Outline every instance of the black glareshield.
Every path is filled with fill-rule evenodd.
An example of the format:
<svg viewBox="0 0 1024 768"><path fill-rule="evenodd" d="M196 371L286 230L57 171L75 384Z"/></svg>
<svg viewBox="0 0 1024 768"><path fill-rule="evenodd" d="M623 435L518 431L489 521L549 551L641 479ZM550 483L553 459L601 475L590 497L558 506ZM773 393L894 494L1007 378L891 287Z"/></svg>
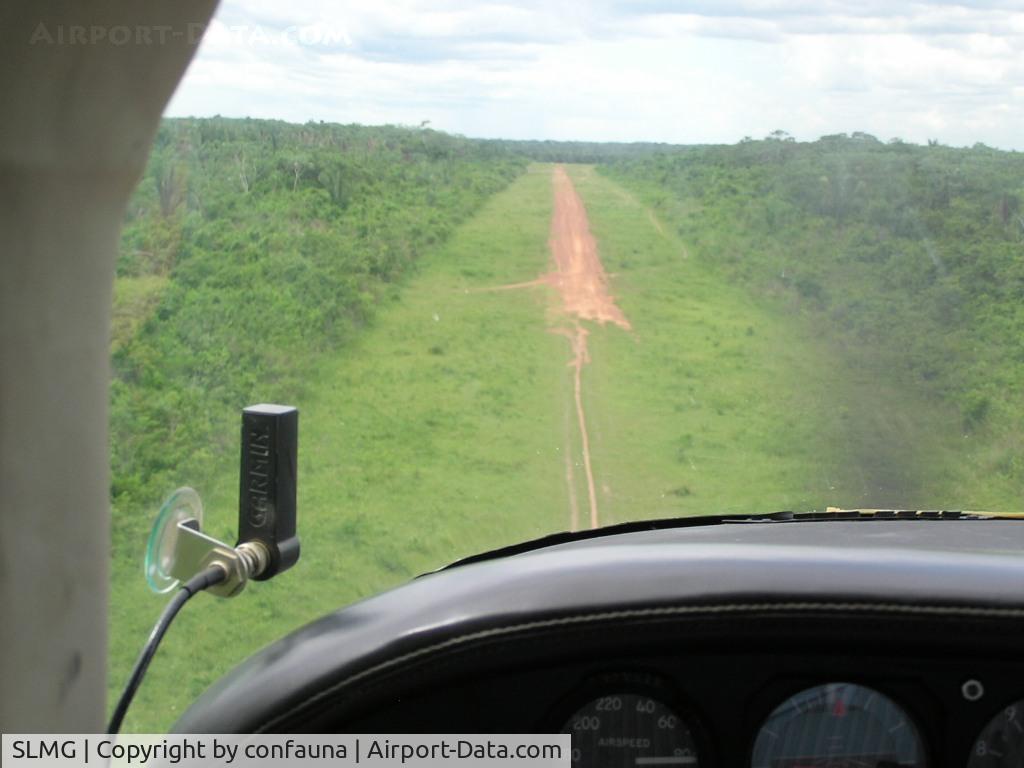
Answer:
<svg viewBox="0 0 1024 768"><path fill-rule="evenodd" d="M298 410L290 406L262 404L245 408L242 413L239 512L239 543L260 541L269 551L269 565L255 580L266 580L294 565L300 554L299 540L296 534L296 501Z"/></svg>

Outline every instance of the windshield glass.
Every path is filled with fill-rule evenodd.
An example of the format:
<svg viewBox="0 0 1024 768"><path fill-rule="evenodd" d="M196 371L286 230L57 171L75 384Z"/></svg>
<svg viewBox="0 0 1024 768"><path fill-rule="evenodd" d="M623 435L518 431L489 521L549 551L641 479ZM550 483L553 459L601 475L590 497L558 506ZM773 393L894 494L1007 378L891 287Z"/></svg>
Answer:
<svg viewBox="0 0 1024 768"><path fill-rule="evenodd" d="M1023 481L1024 157L1020 154L1024 104L1024 15L1005 3L469 3L281 3L225 1L155 136L150 162L126 212L117 271L112 336L113 591L111 701L164 600L149 594L140 572L146 537L162 498L182 484L199 490L210 535L232 543L237 529L239 409L254 402L287 403L300 409L298 504L302 557L294 571L234 601L203 600L180 618L126 722L128 731L162 731L214 679L257 648L332 609L459 558L545 534L648 518L840 508L1019 509Z"/></svg>

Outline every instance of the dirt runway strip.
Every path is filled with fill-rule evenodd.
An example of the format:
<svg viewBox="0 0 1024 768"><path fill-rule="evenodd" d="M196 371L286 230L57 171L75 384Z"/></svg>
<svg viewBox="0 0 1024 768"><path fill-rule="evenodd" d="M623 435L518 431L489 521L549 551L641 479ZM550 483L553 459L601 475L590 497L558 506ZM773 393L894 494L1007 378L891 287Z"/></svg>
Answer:
<svg viewBox="0 0 1024 768"><path fill-rule="evenodd" d="M554 206L549 243L557 270L546 278L561 292L565 314L571 317L595 321L601 324L610 322L628 330L630 325L624 314L616 304L608 289L608 279L598 254L597 243L590 231L586 210L569 177L562 166L556 166L553 174Z"/></svg>
<svg viewBox="0 0 1024 768"><path fill-rule="evenodd" d="M565 316L573 320L572 328L557 327L552 330L569 338L573 357L570 364L574 372L574 398L581 443L582 461L587 484L591 528L600 525L590 450L590 445L582 396L582 369L590 360L587 344L587 331L579 321L590 320L603 324L609 322L629 331L631 326L609 291L608 278L599 257L596 240L591 233L585 208L569 177L562 166L556 166L553 173L554 205L549 242L556 270L539 280L554 286L560 292ZM567 460L566 475L570 501L570 525L574 531L578 526L572 462Z"/></svg>

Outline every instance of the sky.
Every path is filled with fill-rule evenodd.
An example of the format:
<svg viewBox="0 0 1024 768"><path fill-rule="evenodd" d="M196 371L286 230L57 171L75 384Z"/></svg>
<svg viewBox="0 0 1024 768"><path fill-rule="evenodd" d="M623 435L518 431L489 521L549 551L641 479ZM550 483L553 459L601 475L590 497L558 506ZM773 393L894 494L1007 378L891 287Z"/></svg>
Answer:
<svg viewBox="0 0 1024 768"><path fill-rule="evenodd" d="M557 140L733 143L746 137L761 138L780 128L802 141L834 133L867 132L879 138L967 146L977 143L1024 151L1024 0L983 0L967 3L890 0L691 0L472 2L465 0L224 0L166 114L173 116L247 116L303 122L422 125L467 136Z"/></svg>

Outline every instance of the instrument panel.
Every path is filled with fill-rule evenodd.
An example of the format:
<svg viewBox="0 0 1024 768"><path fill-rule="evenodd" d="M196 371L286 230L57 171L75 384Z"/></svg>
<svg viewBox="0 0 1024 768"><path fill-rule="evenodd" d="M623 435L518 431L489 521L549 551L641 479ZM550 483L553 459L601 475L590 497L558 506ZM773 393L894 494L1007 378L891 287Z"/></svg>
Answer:
<svg viewBox="0 0 1024 768"><path fill-rule="evenodd" d="M828 683L801 690L780 703L759 728L752 749L750 768L925 768L927 763L921 737L912 719L899 705L875 689L851 683ZM697 721L669 704L673 695L652 676L625 676L607 678L607 689L575 710L560 730L573 736L572 764L577 767L628 768L635 766L709 766L706 747L702 763ZM1010 755L995 734L986 737L981 752L989 757ZM1005 733L1001 720L995 732ZM1012 706L1007 711L1017 716Z"/></svg>
<svg viewBox="0 0 1024 768"><path fill-rule="evenodd" d="M508 678L479 679L447 690L442 701L430 696L406 698L395 708L387 707L371 719L346 723L342 729L352 731L380 729L433 731L458 728L476 732L561 732L573 735L572 765L577 768L641 768L651 766L698 768L1023 768L1024 760L1024 664L1009 660L987 659L983 662L950 659L776 652L737 655L689 653L636 660L596 661L581 665L525 671Z"/></svg>
<svg viewBox="0 0 1024 768"><path fill-rule="evenodd" d="M904 708L876 689L854 683L834 682L813 686L791 695L774 708L755 734L748 765L752 768L921 768L932 765L916 722ZM682 707L671 691L655 674L606 675L594 689L595 695L578 705L559 730L572 735L572 765L582 768L628 768L650 766L708 767L716 764L697 716ZM999 709L974 740L966 761L967 768L1022 768L1024 764L1024 698ZM965 687L968 696L976 695L980 683L972 679Z"/></svg>
<svg viewBox="0 0 1024 768"><path fill-rule="evenodd" d="M919 715L876 688L852 682L836 681L817 684L795 691L778 702L759 725L741 762L734 751L725 764L762 768L926 768L930 766L961 765L971 768L1024 768L1024 697L998 708L974 738L966 755L947 754L941 743L928 743L918 724ZM556 707L556 713L572 710L558 731L572 735L572 765L581 768L627 768L653 766L708 768L721 764L719 753L710 741L698 708L681 699L668 679L652 673L604 673L585 683L578 692ZM964 706L978 705L986 696L984 683L971 677L959 687Z"/></svg>

